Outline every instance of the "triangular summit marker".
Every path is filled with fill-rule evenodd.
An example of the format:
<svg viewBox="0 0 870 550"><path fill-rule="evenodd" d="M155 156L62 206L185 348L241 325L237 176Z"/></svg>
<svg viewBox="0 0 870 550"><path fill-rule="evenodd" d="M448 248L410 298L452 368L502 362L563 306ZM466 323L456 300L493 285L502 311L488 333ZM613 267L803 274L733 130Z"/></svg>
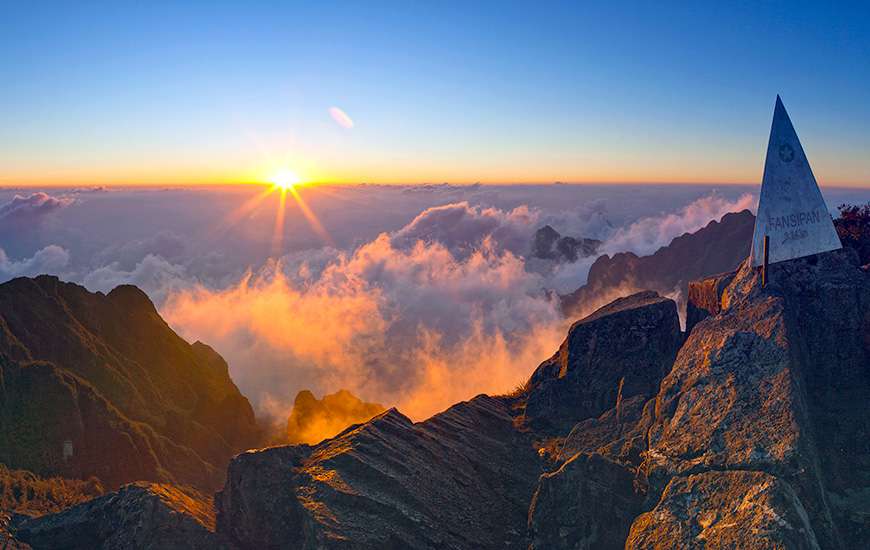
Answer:
<svg viewBox="0 0 870 550"><path fill-rule="evenodd" d="M764 236L769 236L769 264L842 248L841 243L834 227L828 210L799 140L781 99L777 96L768 146L753 238L751 256L753 266L763 265Z"/></svg>

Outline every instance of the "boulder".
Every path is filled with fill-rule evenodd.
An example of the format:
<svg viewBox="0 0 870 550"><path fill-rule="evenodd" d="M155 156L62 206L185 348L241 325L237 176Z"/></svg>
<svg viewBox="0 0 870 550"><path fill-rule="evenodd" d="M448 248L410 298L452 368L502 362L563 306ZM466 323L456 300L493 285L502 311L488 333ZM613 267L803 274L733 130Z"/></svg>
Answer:
<svg viewBox="0 0 870 550"><path fill-rule="evenodd" d="M654 397L664 376L669 371L682 340L676 306L673 301L648 291L617 300L572 325L567 337L554 356L540 365L530 378L526 395L525 420L534 430L563 436L580 420L597 417L623 400L636 396Z"/></svg>

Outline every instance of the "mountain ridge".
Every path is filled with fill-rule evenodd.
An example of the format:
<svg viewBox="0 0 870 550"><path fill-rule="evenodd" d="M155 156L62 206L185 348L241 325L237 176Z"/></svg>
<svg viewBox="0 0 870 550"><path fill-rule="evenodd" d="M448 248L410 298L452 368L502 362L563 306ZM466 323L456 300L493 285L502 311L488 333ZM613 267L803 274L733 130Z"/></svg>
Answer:
<svg viewBox="0 0 870 550"><path fill-rule="evenodd" d="M223 464L236 452L256 443L259 435L251 406L229 378L227 365L219 355L202 343L187 344L165 323L148 297L136 287L123 285L106 294L89 292L82 287L48 275L31 279L19 278L0 285L0 366L3 380L0 413L5 429L0 429L0 460L10 466L31 470L38 474L85 478L94 474L111 487L139 479L184 482L206 488L221 484Z"/></svg>

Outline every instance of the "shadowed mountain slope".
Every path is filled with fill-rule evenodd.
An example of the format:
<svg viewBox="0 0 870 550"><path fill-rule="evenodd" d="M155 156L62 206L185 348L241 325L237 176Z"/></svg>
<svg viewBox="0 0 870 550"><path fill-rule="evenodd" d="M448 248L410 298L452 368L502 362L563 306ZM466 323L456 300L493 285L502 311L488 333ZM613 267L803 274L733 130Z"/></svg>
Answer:
<svg viewBox="0 0 870 550"><path fill-rule="evenodd" d="M45 275L34 279L19 278L0 285L0 462L40 474L79 478L96 476L112 488L132 480L174 481L209 488L221 484L224 466L233 454L257 443L258 434L251 406L230 380L226 363L215 351L200 342L190 345L172 331L143 292L132 286L120 286L105 296Z"/></svg>

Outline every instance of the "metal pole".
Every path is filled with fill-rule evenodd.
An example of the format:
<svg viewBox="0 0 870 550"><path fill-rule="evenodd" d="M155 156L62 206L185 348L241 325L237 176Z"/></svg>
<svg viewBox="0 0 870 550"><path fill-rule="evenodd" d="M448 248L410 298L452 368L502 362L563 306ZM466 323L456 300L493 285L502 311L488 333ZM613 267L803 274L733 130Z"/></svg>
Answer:
<svg viewBox="0 0 870 550"><path fill-rule="evenodd" d="M765 235L763 243L763 254L762 277L762 287L765 287L767 283L768 277L769 251L769 236Z"/></svg>

